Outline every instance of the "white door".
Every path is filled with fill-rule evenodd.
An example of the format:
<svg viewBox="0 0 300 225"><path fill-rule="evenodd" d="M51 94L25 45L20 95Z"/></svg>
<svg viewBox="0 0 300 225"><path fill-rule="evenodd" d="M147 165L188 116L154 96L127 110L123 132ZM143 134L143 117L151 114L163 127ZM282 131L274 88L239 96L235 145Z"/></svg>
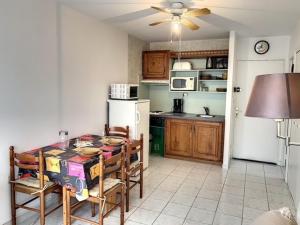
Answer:
<svg viewBox="0 0 300 225"><path fill-rule="evenodd" d="M277 163L281 154L276 136L276 124L274 120L259 118L245 117L244 115L251 92L254 80L257 75L273 73L280 73L284 72L284 60L275 60L273 61L238 61L236 78L237 80L236 85L240 87L241 91L235 94L236 96L236 115L234 135L234 142L233 157L236 158L253 160Z"/></svg>
<svg viewBox="0 0 300 225"><path fill-rule="evenodd" d="M143 158L144 168L147 168L149 163L149 120L150 120L149 116L150 106L150 102L148 101L144 101L146 102L140 102L136 104L137 110L136 109L137 114L137 118L136 123L137 123L136 128L136 135L137 135L136 139L139 139L141 133L142 135L143 133L143 140L144 138L143 146L144 144L143 154Z"/></svg>

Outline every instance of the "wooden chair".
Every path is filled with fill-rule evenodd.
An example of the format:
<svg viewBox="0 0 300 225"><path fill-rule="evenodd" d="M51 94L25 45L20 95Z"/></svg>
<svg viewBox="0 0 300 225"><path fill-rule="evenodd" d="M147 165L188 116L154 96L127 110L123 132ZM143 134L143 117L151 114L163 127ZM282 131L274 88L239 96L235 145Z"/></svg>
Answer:
<svg viewBox="0 0 300 225"><path fill-rule="evenodd" d="M47 212L45 210L45 196L51 193L61 194L61 187L54 183L49 181L45 181L44 172L44 158L43 153L40 149L38 157L28 154L19 154L14 152L14 147L10 146L10 174L11 196L11 205L12 221L12 225L16 225L16 210L20 208L36 212L40 214L40 224L43 225L45 224L45 217L58 208L63 205L62 203ZM15 166L21 169L38 171L38 178L29 177L21 178L16 179L15 172ZM21 204L16 203L16 192L27 194L34 196L33 198ZM26 206L29 203L37 199L39 198L40 202L39 209L33 208Z"/></svg>
<svg viewBox="0 0 300 225"><path fill-rule="evenodd" d="M126 148L126 212L129 212L130 191L135 185L139 184L140 186L140 198L143 198L143 134L140 135L140 140L135 140L131 142L133 143L127 143ZM132 162L130 161L133 157L133 155L136 155L139 154L139 160Z"/></svg>
<svg viewBox="0 0 300 225"><path fill-rule="evenodd" d="M125 154L124 147L122 147L122 151L118 154L113 156L112 158L106 159L101 155L99 158L99 184L90 190L89 191L89 196L85 201L91 202L92 210L92 216L95 216L95 204L99 204L99 218L98 222L92 221L92 220L73 215L72 214L78 207L78 202L71 205L71 197L76 197L76 192L72 190L67 190L66 195L66 203L67 207L66 218L67 225L69 225L72 223L72 219L95 225L103 225L103 219L113 210L117 207L120 207L120 224L124 225L124 207L125 165ZM110 199L113 195L116 198L119 193L120 197L118 201L111 202ZM121 179L114 178L118 171L121 171ZM106 205L113 206L108 208L104 209Z"/></svg>
<svg viewBox="0 0 300 225"><path fill-rule="evenodd" d="M123 137L128 139L129 137L129 126L126 126L126 128L122 127L108 127L107 123L106 125L105 123L105 135L108 136L114 136Z"/></svg>

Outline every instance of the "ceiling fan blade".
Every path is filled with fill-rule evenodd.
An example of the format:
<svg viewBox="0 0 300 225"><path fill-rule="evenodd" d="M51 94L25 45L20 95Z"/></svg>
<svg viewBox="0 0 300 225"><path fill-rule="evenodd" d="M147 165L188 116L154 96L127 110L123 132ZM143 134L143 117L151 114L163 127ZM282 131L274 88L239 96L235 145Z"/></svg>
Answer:
<svg viewBox="0 0 300 225"><path fill-rule="evenodd" d="M154 26L158 25L162 23L169 22L171 22L171 19L167 19L160 21L149 24L149 26Z"/></svg>
<svg viewBox="0 0 300 225"><path fill-rule="evenodd" d="M193 9L184 13L184 16L188 16L197 17L207 15L211 13L211 11L207 8L204 8L200 9Z"/></svg>
<svg viewBox="0 0 300 225"><path fill-rule="evenodd" d="M186 18L181 18L181 24L187 27L192 30L198 30L200 27L194 23L189 20L185 19Z"/></svg>
<svg viewBox="0 0 300 225"><path fill-rule="evenodd" d="M170 14L171 13L167 10L166 9L153 6L151 6L151 8L159 11L162 12Z"/></svg>

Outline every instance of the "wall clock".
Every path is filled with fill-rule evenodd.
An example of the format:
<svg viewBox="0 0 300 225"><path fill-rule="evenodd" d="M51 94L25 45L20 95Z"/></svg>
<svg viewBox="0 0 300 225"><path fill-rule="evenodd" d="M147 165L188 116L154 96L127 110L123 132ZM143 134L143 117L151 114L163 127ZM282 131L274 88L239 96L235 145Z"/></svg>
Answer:
<svg viewBox="0 0 300 225"><path fill-rule="evenodd" d="M269 43L268 42L264 40L261 40L257 42L256 43L254 47L255 52L258 54L263 54L267 53L270 47Z"/></svg>

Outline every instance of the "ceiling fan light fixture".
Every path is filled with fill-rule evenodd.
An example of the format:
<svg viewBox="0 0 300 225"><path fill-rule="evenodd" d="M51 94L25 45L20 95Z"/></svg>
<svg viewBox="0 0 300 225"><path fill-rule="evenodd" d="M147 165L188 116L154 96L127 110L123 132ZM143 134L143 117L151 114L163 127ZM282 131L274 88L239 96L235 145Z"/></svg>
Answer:
<svg viewBox="0 0 300 225"><path fill-rule="evenodd" d="M181 34L181 24L180 17L174 17L172 20L171 24L171 28L172 32L173 33L177 35Z"/></svg>

